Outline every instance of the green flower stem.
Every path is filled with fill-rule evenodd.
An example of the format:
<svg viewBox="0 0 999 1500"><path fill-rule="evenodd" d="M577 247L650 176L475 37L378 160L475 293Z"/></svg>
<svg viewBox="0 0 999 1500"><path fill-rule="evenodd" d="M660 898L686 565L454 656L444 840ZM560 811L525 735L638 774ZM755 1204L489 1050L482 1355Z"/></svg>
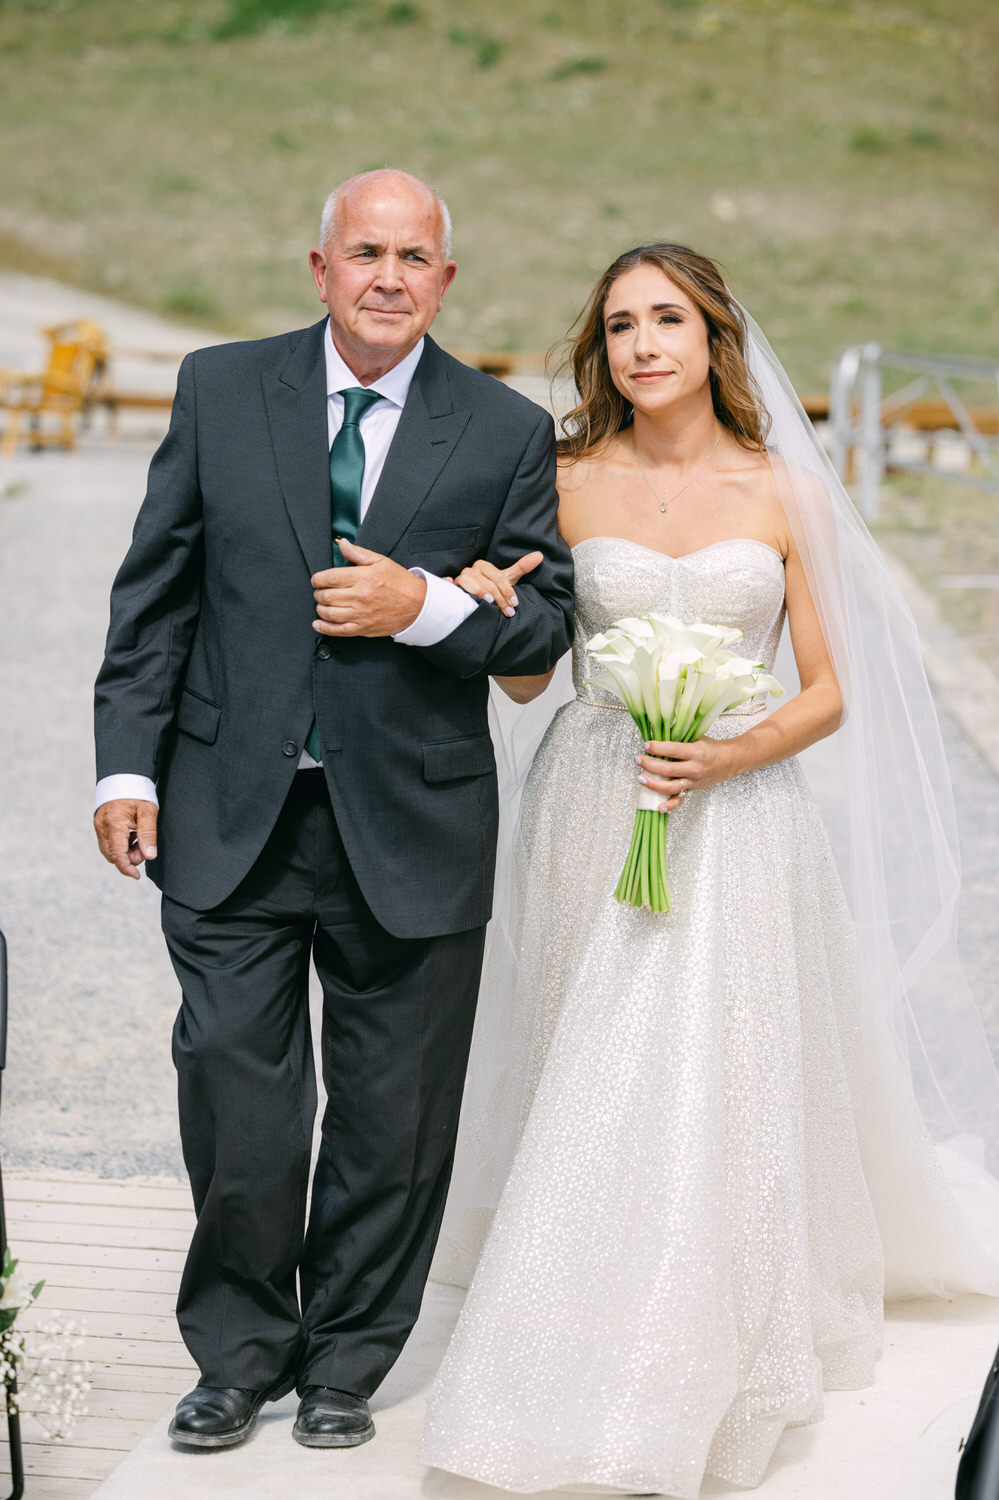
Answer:
<svg viewBox="0 0 999 1500"><path fill-rule="evenodd" d="M640 809L636 814L629 850L614 895L619 904L669 913L673 910L666 872L666 858L668 814Z"/></svg>
<svg viewBox="0 0 999 1500"><path fill-rule="evenodd" d="M637 811L628 853L614 895L619 904L669 913L673 910L667 877L666 860L668 814L643 809ZM660 719L652 719L639 712L632 715L645 741L661 742L677 738L670 727Z"/></svg>

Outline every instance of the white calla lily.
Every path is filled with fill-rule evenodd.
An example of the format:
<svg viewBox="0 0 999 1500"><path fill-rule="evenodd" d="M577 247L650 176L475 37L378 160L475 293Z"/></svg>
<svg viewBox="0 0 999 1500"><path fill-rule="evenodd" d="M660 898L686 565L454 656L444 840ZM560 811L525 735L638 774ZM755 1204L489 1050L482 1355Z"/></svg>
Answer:
<svg viewBox="0 0 999 1500"><path fill-rule="evenodd" d="M585 679L586 684L609 692L620 698L634 718L644 712L644 704L639 679L628 663L621 661L606 661L600 663L605 669L593 677Z"/></svg>
<svg viewBox="0 0 999 1500"><path fill-rule="evenodd" d="M674 616L651 612L645 617L652 627L657 638L668 639L679 632L685 629L684 623Z"/></svg>

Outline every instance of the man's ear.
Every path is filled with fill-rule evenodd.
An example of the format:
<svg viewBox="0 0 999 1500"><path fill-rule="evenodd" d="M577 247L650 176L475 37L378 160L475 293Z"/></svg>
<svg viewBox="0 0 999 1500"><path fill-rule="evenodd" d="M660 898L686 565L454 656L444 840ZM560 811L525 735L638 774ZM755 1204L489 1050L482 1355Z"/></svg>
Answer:
<svg viewBox="0 0 999 1500"><path fill-rule="evenodd" d="M326 280L326 258L322 251L314 248L310 251L309 260L310 269L316 285L320 300L325 304L327 300L325 278Z"/></svg>
<svg viewBox="0 0 999 1500"><path fill-rule="evenodd" d="M457 269L456 263L452 261L448 261L445 265L443 275L440 297L438 307L440 308L443 304L444 297L455 276Z"/></svg>

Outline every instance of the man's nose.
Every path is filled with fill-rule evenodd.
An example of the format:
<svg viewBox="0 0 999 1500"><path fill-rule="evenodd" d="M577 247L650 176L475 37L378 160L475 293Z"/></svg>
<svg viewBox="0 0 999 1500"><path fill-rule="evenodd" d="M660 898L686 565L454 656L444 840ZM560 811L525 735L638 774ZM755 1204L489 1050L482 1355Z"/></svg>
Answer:
<svg viewBox="0 0 999 1500"><path fill-rule="evenodd" d="M403 287L402 265L400 260L397 256L389 255L381 258L378 265L375 284L381 291L395 291Z"/></svg>

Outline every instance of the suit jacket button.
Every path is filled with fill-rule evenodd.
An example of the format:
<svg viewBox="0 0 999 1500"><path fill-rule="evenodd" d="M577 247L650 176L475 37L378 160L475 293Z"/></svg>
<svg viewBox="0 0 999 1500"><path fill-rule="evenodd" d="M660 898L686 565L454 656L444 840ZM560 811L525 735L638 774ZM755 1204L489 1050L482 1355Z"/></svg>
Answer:
<svg viewBox="0 0 999 1500"><path fill-rule="evenodd" d="M316 649L315 654L318 659L324 661L328 660L332 655L332 647L325 641L319 644Z"/></svg>
<svg viewBox="0 0 999 1500"><path fill-rule="evenodd" d="M287 740L282 747L284 755L290 757L296 756L300 753L298 744L291 740Z"/></svg>

